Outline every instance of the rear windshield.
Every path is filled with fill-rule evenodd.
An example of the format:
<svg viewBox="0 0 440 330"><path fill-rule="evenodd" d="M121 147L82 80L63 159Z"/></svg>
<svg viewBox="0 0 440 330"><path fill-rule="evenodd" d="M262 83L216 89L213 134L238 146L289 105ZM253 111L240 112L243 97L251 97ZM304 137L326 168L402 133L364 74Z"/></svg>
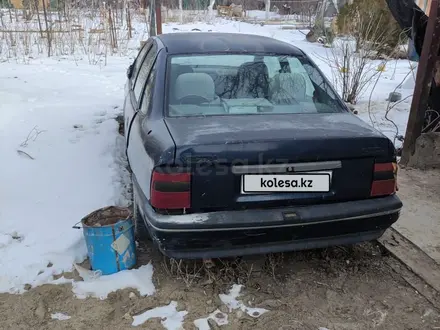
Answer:
<svg viewBox="0 0 440 330"><path fill-rule="evenodd" d="M239 114L261 114L328 113L343 112L347 111L341 104L338 98L322 75L307 59L290 56L260 56L228 54L224 55L204 55L172 56L169 63L168 86L168 117L189 116L232 115Z"/></svg>

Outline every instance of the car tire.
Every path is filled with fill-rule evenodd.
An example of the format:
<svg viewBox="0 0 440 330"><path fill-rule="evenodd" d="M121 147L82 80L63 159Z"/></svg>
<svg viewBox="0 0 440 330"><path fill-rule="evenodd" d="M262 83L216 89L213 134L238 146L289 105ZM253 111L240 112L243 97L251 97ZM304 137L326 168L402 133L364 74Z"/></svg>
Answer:
<svg viewBox="0 0 440 330"><path fill-rule="evenodd" d="M140 240L149 240L150 236L147 228L141 214L140 215L139 208L134 198L133 205L133 215L134 229L135 237Z"/></svg>

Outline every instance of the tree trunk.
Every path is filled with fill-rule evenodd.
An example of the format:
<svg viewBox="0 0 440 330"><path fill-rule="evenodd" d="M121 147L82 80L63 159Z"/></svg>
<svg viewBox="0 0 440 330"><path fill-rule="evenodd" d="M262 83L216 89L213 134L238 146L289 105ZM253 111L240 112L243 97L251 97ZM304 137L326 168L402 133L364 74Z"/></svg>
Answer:
<svg viewBox="0 0 440 330"><path fill-rule="evenodd" d="M48 57L52 56L51 55L52 47L52 43L50 30L49 25L47 14L46 4L46 0L42 0L43 9L45 22L47 39L48 41Z"/></svg>

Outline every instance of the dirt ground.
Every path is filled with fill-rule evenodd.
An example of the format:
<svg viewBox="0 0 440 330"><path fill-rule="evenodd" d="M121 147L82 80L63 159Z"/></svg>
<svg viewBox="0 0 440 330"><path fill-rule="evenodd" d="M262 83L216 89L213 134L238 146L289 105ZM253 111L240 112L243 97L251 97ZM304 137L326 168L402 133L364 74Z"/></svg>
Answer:
<svg viewBox="0 0 440 330"><path fill-rule="evenodd" d="M136 290L125 289L111 294L105 301L92 298L80 300L73 296L70 285L46 285L32 289L23 295L0 294L0 329L131 329L132 317L154 307L166 305L173 300L178 302L178 310L188 310L184 325L185 330L196 329L193 323L195 319L207 316L218 308L228 314L229 323L220 329L244 330L249 329L304 330L325 328L330 330L357 329L440 329L440 313L388 266L388 261L395 260L374 243L367 243L349 247L337 247L321 250L264 256L251 259L214 260L215 265L210 268L198 262L179 263L163 257L147 243L141 243L139 251L139 264L144 264L152 259L154 267L154 281L158 292L152 297L139 297ZM238 298L250 306L266 308L270 311L257 318L252 318L241 312L230 312L221 302L217 294L228 292L233 283L243 284L242 296ZM139 327L153 330L163 329L159 319L151 319ZM68 320L51 320L50 313L63 312L72 317ZM210 329L219 329L214 325Z"/></svg>
<svg viewBox="0 0 440 330"><path fill-rule="evenodd" d="M46 285L32 289L21 295L0 294L0 329L55 330L131 329L132 317L154 307L167 305L172 301L178 301L178 310L188 311L183 327L187 330L197 329L192 321L204 317L218 309L228 314L229 324L220 327L211 324L211 330L270 330L364 330L368 329L409 330L440 329L440 312L390 267L396 263L395 259L376 243L366 243L348 247L336 247L318 250L270 255L244 259L217 260L209 267L200 262L180 262L165 258L147 242L139 243L138 256L138 266L152 261L154 268L155 295L141 298L136 290L126 289L111 293L105 301L92 298L81 300L74 297L70 284L60 285ZM254 319L241 311L229 311L219 298L219 294L228 292L233 284L244 284L240 298L247 306L265 308L270 311ZM138 327L153 330L164 329L159 319L152 319ZM67 320L51 320L50 313L62 312L72 317ZM77 274L64 274L64 276L77 278Z"/></svg>
<svg viewBox="0 0 440 330"><path fill-rule="evenodd" d="M399 170L398 179L399 189L398 194L404 204L401 216L394 226L398 231L412 242L418 246L440 265L440 170L420 170L407 168Z"/></svg>

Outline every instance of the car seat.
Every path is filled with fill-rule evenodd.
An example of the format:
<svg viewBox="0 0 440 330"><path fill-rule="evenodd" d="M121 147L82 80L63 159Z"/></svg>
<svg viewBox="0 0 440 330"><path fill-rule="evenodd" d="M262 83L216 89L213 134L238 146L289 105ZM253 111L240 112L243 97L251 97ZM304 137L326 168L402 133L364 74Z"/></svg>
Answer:
<svg viewBox="0 0 440 330"><path fill-rule="evenodd" d="M306 80L302 74L298 73L283 73L285 72L277 74L274 78L273 83L271 87L271 101L277 104L292 104L296 102L302 102L306 100Z"/></svg>
<svg viewBox="0 0 440 330"><path fill-rule="evenodd" d="M169 79L170 83L169 104L176 104L177 100L175 97L176 93L175 90L177 78L181 75L187 73L193 73L193 70L191 66L187 65L172 64L171 67L170 75Z"/></svg>
<svg viewBox="0 0 440 330"><path fill-rule="evenodd" d="M211 76L205 73L183 73L177 77L175 84L175 94L176 104L180 104L183 99L188 99L183 103L188 104L198 104L206 102L210 102L216 99L215 88L214 82Z"/></svg>

